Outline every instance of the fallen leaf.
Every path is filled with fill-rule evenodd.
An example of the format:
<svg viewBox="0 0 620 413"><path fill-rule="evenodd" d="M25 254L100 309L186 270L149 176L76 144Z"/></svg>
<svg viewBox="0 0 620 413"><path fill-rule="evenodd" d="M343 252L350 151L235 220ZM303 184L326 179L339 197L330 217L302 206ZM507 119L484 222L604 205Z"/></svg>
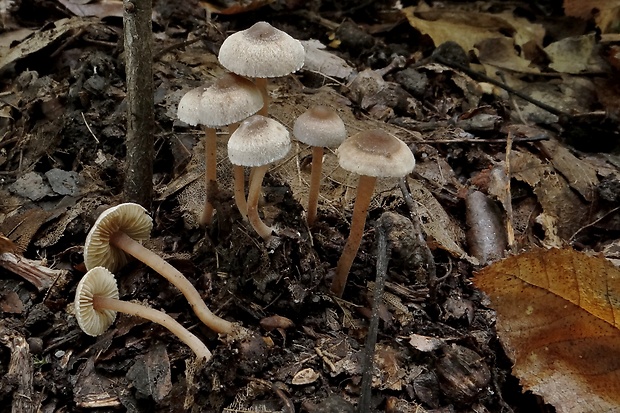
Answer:
<svg viewBox="0 0 620 413"><path fill-rule="evenodd" d="M303 69L317 72L328 77L333 77L343 79L347 78L353 73L353 68L343 59L325 50L326 46L316 39L309 39L311 40L301 42L305 50L305 59Z"/></svg>
<svg viewBox="0 0 620 413"><path fill-rule="evenodd" d="M620 271L602 257L592 256L569 249L554 249L533 251L509 258L489 266L477 273L474 279L475 285L487 293L497 314L497 332L508 355L514 363L513 372L525 388L543 396L547 402L555 406L558 413L620 412L620 291Z"/></svg>
<svg viewBox="0 0 620 413"><path fill-rule="evenodd" d="M123 13L124 9L122 0L102 0L93 2L89 2L72 0L57 0L65 7L74 14L79 17L94 16L102 18L105 17L123 17Z"/></svg>
<svg viewBox="0 0 620 413"><path fill-rule="evenodd" d="M549 67L557 72L561 73L578 74L582 72L589 71L597 72L604 71L606 66L602 58L600 57L598 47L594 33L582 36L577 36L565 38L550 44L544 48L545 53L551 61Z"/></svg>
<svg viewBox="0 0 620 413"><path fill-rule="evenodd" d="M5 49L0 49L0 69L13 62L29 55L45 47L62 36L69 31L83 27L93 23L91 20L80 18L67 18L56 21L50 26L49 24L29 37L25 40L11 48Z"/></svg>
<svg viewBox="0 0 620 413"><path fill-rule="evenodd" d="M598 27L605 33L615 24L617 24L620 20L620 0L564 0L564 11L567 16L579 17L587 20L594 15L595 21Z"/></svg>

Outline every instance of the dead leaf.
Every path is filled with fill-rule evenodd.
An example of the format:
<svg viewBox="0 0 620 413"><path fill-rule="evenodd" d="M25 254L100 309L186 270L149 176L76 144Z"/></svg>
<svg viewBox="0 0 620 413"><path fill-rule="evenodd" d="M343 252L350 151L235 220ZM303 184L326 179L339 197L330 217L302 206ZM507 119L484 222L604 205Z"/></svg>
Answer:
<svg viewBox="0 0 620 413"><path fill-rule="evenodd" d="M122 0L101 0L93 2L79 0L58 0L59 2L75 15L80 17L95 16L100 18L107 17L123 17L123 13L124 9Z"/></svg>
<svg viewBox="0 0 620 413"><path fill-rule="evenodd" d="M461 244L465 238L465 234L445 211L441 205L424 185L418 181L413 179L408 179L409 186L413 197L419 207L418 211L424 232L435 240L441 247L455 256L465 259L473 263L477 264L478 262L476 258L470 256L462 249Z"/></svg>
<svg viewBox="0 0 620 413"><path fill-rule="evenodd" d="M49 24L25 40L9 49L0 49L0 69L15 61L25 57L45 47L71 30L78 29L93 23L91 20L80 18L66 18L56 21L50 26Z"/></svg>
<svg viewBox="0 0 620 413"><path fill-rule="evenodd" d="M564 10L566 15L569 16L578 17L586 20L594 15L595 21L598 27L605 33L613 26L620 21L620 0L564 0Z"/></svg>
<svg viewBox="0 0 620 413"><path fill-rule="evenodd" d="M314 39L309 39L311 40L301 42L305 50L305 59L303 69L317 72L326 76L329 77L344 79L348 78L353 72L353 68L343 59L330 52L323 50L327 47L318 40Z"/></svg>
<svg viewBox="0 0 620 413"><path fill-rule="evenodd" d="M589 71L597 72L604 71L606 66L599 54L598 47L594 33L582 36L569 37L550 44L543 49L551 61L549 67L557 72L561 73L578 74L582 72Z"/></svg>
<svg viewBox="0 0 620 413"><path fill-rule="evenodd" d="M490 296L492 306L497 312L497 331L508 355L514 362L513 372L525 388L543 396L546 401L554 405L559 413L620 412L620 292L620 271L605 259L566 249L538 250L509 258L489 266L476 274L473 282Z"/></svg>

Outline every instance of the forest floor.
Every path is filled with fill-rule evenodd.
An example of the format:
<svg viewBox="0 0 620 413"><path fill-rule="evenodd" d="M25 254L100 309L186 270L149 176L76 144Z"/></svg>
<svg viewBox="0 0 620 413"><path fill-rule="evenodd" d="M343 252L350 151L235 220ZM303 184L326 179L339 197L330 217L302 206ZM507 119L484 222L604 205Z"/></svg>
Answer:
<svg viewBox="0 0 620 413"><path fill-rule="evenodd" d="M82 249L89 229L102 210L123 202L126 113L121 1L96 2L21 0L4 10L0 43L0 234L0 412L126 411L131 412L353 412L361 393L362 364L377 272L377 235L385 230L390 247L387 288L381 307L371 404L379 412L554 412L541 398L521 388L496 332L496 316L486 296L472 284L473 274L495 259L525 250L568 247L605 253L610 258L620 258L620 145L618 140L620 47L611 30L613 20L566 17L559 2L461 2L399 7L387 1L302 2L283 0L245 11L228 4L206 18L213 5L196 1L155 1L153 19L156 132L155 136L153 234L145 244L188 276L215 314L249 328L261 339L247 343L231 342L201 326L182 295L154 271L134 260L117 272L121 297L163 310L198 336L213 351L213 360L193 372L192 352L162 327L123 314L101 337L88 337L79 328L72 311L76 286L85 272ZM225 71L218 63L217 50L228 35L263 20L304 42L309 58L301 72L269 81L270 115L291 130L295 119L309 107L325 104L339 112L350 134L381 127L404 141L412 149L418 165L404 183L380 179L369 211L366 230L342 299L329 295L329 285L348 234L357 177L339 168L335 152L326 152L317 224L310 229L305 222L311 149L295 141L289 155L267 172L261 209L265 222L277 228L277 239L267 246L237 212L232 195L232 172L225 152L227 133L220 132L218 174L222 181L214 226L205 231L196 224L205 198L202 131L180 122L175 114L182 95L192 88L210 84ZM496 83L500 83L537 100L525 101ZM501 223L485 234L486 219ZM482 204L476 204L471 193L484 194ZM388 223L383 230L376 225L382 215Z"/></svg>

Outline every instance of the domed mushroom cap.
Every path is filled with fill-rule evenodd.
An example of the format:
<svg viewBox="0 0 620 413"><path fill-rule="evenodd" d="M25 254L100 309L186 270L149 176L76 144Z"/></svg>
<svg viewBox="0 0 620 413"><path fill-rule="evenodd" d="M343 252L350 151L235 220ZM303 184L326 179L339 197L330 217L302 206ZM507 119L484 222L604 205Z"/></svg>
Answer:
<svg viewBox="0 0 620 413"><path fill-rule="evenodd" d="M202 85L187 92L180 100L177 111L177 116L179 120L186 123L191 126L195 126L201 124L202 110L200 109L202 94L208 89Z"/></svg>
<svg viewBox="0 0 620 413"><path fill-rule="evenodd" d="M228 125L241 121L259 111L263 105L263 98L261 92L255 84L249 80L233 73L228 73L217 79L209 88L202 93L200 101L201 116L200 117L200 124L212 127L216 127Z"/></svg>
<svg viewBox="0 0 620 413"><path fill-rule="evenodd" d="M239 127L230 137L228 143L228 155L231 162L236 165L247 166L252 167L266 165L277 160L281 159L289 152L291 145L289 133L283 125L272 119L259 115L255 115L243 121Z"/></svg>
<svg viewBox="0 0 620 413"><path fill-rule="evenodd" d="M334 110L324 106L317 106L309 109L296 119L293 129L293 134L297 140L312 146L323 147L337 147L346 139L346 129L343 121Z"/></svg>
<svg viewBox="0 0 620 413"><path fill-rule="evenodd" d="M339 163L343 169L361 175L377 177L403 177L412 172L415 166L415 159L411 151L406 144L394 136L380 129L360 132L345 140L337 150Z"/></svg>
<svg viewBox="0 0 620 413"><path fill-rule="evenodd" d="M219 62L227 69L232 72L243 76L265 78L285 76L300 69L303 65L305 57L305 51L301 43L286 33L265 22L258 22L250 28L233 34L222 43L218 57Z"/></svg>
<svg viewBox="0 0 620 413"><path fill-rule="evenodd" d="M116 232L122 232L137 241L149 239L152 228L152 220L143 207L134 203L125 203L105 210L98 218L86 238L84 250L84 260L87 270L100 266L105 267L111 271L115 271L125 265L128 260L127 254L122 250L111 245L109 240Z"/></svg>
<svg viewBox="0 0 620 413"><path fill-rule="evenodd" d="M119 294L116 281L114 275L109 271L102 267L95 267L86 273L80 281L77 287L74 303L76 318L81 329L87 334L93 336L97 336L105 332L114 321L116 317L116 312L109 309L95 310L93 301L95 296L119 299Z"/></svg>

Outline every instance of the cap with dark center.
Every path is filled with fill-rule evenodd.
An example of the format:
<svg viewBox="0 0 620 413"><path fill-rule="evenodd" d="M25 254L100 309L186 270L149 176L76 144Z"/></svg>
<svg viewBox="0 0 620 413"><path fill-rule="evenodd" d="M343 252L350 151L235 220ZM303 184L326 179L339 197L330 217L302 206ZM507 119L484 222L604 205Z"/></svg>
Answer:
<svg viewBox="0 0 620 413"><path fill-rule="evenodd" d="M289 152L291 145L289 133L283 125L272 119L259 115L254 115L243 121L238 128L231 136L228 142L228 155L232 164L252 167L257 166L266 165L282 158Z"/></svg>
<svg viewBox="0 0 620 413"><path fill-rule="evenodd" d="M331 292L339 297L343 294L350 269L359 248L364 231L366 218L372 197L377 177L405 177L415 168L415 159L411 151L406 144L394 136L380 129L360 132L344 141L338 149L338 155L340 166L344 169L360 175L357 188L356 199L350 227L350 233L336 268L336 272L330 288Z"/></svg>
<svg viewBox="0 0 620 413"><path fill-rule="evenodd" d="M125 203L108 209L101 214L94 224L86 238L84 250L84 261L87 269L91 269L97 266L107 267L110 271L115 271L128 263L128 256L123 250L111 244L111 237L115 234L121 232L137 241L147 240L152 230L152 220L143 207L134 203Z"/></svg>
<svg viewBox="0 0 620 413"><path fill-rule="evenodd" d="M334 110L324 106L317 106L309 109L297 118L294 125L293 131L295 138L304 143L312 146L312 166L310 184L308 196L307 221L308 225L312 226L316 218L318 205L318 197L319 197L324 147L335 147L341 144L346 137L346 129L343 121Z"/></svg>
<svg viewBox="0 0 620 413"><path fill-rule="evenodd" d="M304 65L305 51L301 43L286 33L265 22L258 22L250 28L233 34L226 39L221 46L218 58L222 66L234 73L250 77L267 78L284 76L298 70Z"/></svg>
<svg viewBox="0 0 620 413"><path fill-rule="evenodd" d="M415 166L415 160L411 151L406 144L394 136L380 129L363 131L345 140L338 149L338 157L340 166L344 169L357 174L378 177L402 177L412 172Z"/></svg>
<svg viewBox="0 0 620 413"><path fill-rule="evenodd" d="M296 119L293 129L293 134L296 139L310 146L329 147L335 147L341 144L346 138L346 129L343 121L334 110L324 106L317 106L309 109Z"/></svg>
<svg viewBox="0 0 620 413"><path fill-rule="evenodd" d="M202 109L201 124L211 127L216 127L228 125L239 122L259 111L263 105L263 99L260 91L253 82L241 76L232 73L227 73L218 79L208 88L203 92L200 101L200 105Z"/></svg>

